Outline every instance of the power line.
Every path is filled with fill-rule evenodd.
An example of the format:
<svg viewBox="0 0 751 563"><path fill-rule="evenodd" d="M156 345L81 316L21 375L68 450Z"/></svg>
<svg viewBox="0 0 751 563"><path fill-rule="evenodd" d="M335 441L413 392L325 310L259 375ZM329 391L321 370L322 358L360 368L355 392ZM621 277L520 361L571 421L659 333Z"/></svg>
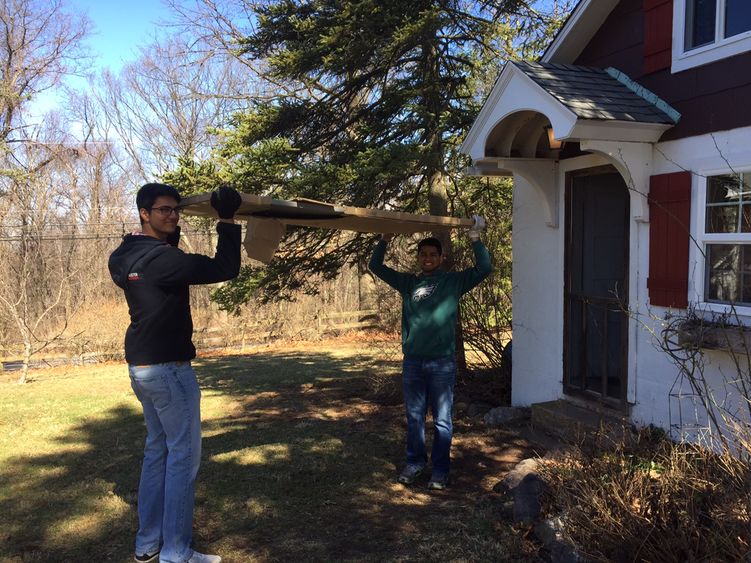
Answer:
<svg viewBox="0 0 751 563"><path fill-rule="evenodd" d="M131 231L125 233L121 232L115 233L92 233L88 234L84 233L72 234L68 233L54 234L46 234L39 236L31 237L34 241L66 241L89 240L114 240L121 239L125 234L129 234ZM15 242L28 241L30 237L25 237L16 235L0 235L0 242ZM214 234L202 231L182 231L181 236L199 237L208 238Z"/></svg>

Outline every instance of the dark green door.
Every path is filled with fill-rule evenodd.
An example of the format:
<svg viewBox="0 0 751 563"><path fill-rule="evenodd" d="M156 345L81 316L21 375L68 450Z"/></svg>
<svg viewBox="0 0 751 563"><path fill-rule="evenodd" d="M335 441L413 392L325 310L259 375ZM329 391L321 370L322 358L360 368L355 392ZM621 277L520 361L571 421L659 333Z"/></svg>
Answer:
<svg viewBox="0 0 751 563"><path fill-rule="evenodd" d="M626 403L628 333L627 328L627 289L629 249L629 193L622 178L617 172L592 175L577 175L570 180L567 196L567 224L565 308L564 387L566 392L581 393L610 402Z"/></svg>

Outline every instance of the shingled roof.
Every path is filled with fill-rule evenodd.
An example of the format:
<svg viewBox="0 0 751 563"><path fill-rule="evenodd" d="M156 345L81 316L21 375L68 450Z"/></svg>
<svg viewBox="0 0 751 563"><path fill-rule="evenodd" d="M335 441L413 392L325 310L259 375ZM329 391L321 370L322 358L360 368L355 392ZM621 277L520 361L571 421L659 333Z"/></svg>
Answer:
<svg viewBox="0 0 751 563"><path fill-rule="evenodd" d="M516 61L511 63L575 114L578 118L596 120L612 120L668 124L676 124L681 115L657 96L616 69L609 68L604 70L599 68L562 64Z"/></svg>

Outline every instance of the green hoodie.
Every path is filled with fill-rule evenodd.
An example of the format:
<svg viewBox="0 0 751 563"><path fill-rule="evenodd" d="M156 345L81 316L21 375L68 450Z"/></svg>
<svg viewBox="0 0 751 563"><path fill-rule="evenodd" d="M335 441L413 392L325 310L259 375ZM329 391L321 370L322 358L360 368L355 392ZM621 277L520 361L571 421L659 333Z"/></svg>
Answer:
<svg viewBox="0 0 751 563"><path fill-rule="evenodd" d="M415 358L432 358L453 357L455 353L455 329L458 303L461 296L472 289L488 276L492 270L490 256L482 242L477 241L472 244L475 257L475 266L459 272L436 271L430 275L399 272L383 264L387 245L385 241L379 241L374 250L368 268L377 276L399 292L402 297L402 351L405 356Z"/></svg>

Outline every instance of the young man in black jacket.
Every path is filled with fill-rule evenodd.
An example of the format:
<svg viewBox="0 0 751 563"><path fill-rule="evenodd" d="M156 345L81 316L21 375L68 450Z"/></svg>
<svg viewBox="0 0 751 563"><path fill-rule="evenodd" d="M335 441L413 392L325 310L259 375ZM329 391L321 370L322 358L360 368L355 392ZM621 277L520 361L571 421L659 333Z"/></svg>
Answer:
<svg viewBox="0 0 751 563"><path fill-rule="evenodd" d="M201 448L200 411L200 390L190 362L196 353L192 340L192 320L189 301L189 285L208 284L232 279L238 275L240 267L241 227L234 224L234 215L241 203L241 196L233 188L223 187L211 194L211 205L219 214L217 250L214 257L185 253L177 248L180 195L173 186L151 183L141 187L136 199L142 230L125 236L121 244L109 257L109 268L113 281L124 290L131 318L125 337L125 354L133 389L142 405L147 431L138 497L139 529L136 538L136 562L201 563L220 563L220 556L197 553L191 547L195 479L199 468Z"/></svg>

